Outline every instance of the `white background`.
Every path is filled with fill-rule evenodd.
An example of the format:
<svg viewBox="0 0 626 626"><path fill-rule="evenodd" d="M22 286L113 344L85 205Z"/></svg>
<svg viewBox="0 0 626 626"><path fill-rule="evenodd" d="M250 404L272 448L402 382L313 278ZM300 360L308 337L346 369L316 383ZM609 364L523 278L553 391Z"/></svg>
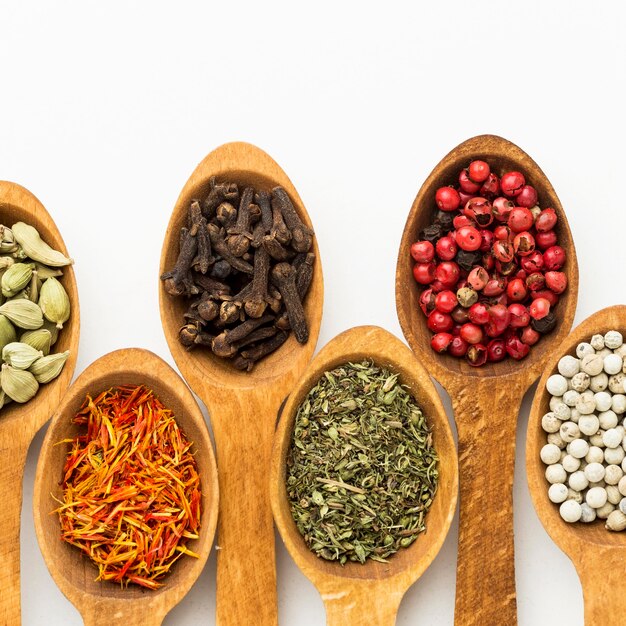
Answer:
<svg viewBox="0 0 626 626"><path fill-rule="evenodd" d="M38 196L57 222L75 262L80 294L82 332L77 373L107 351L128 346L146 346L173 364L162 332L157 301L157 275L163 234L177 195L196 164L214 147L231 140L248 140L268 151L289 174L313 219L323 260L326 295L319 347L345 328L360 324L377 324L401 335L395 312L394 277L397 249L408 210L421 183L444 154L467 137L486 132L503 135L527 151L549 176L567 212L579 255L581 281L577 322L601 307L624 301L625 217L623 199L626 167L624 109L626 3L618 2L432 2L403 7L363 2L318 2L303 6L298 3L32 2L1 2L0 178L19 182ZM523 444L529 405L528 395L519 416L515 504L517 588L520 626L583 624L581 585L569 560L554 546L540 524L529 499L523 468ZM79 614L55 587L38 550L31 513L33 477L43 432L34 441L27 460L22 528L23 624L81 624ZM457 527L456 519L443 550L421 580L409 591L401 607L397 624L450 625L453 620ZM278 542L280 623L304 625L325 623L323 605L314 587L301 575ZM213 624L215 605L215 556L188 597L164 621L169 625Z"/></svg>

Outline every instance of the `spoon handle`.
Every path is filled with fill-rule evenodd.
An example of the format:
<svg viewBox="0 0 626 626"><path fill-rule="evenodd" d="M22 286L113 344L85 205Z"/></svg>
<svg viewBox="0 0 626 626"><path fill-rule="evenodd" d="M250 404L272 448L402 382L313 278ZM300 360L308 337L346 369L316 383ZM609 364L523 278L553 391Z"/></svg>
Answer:
<svg viewBox="0 0 626 626"><path fill-rule="evenodd" d="M270 504L268 479L273 436L277 414L284 396L280 383L271 387L263 386L234 391L223 390L219 393L211 393L212 401L207 403L215 437L220 495L216 545L217 549L217 625L222 626L239 626L244 623L259 626L275 626L278 622L274 534L273 521Z"/></svg>
<svg viewBox="0 0 626 626"><path fill-rule="evenodd" d="M499 385L493 380L472 379L469 383L466 378L463 382L449 386L458 432L460 495L460 511L455 618L455 626L482 626L500 624L514 626L517 622L514 559L513 513L513 487L517 415L524 392L523 386L509 382Z"/></svg>
<svg viewBox="0 0 626 626"><path fill-rule="evenodd" d="M158 600L148 607L140 607L131 599L125 600L107 600L86 604L81 609L81 614L85 626L161 626L166 613Z"/></svg>
<svg viewBox="0 0 626 626"><path fill-rule="evenodd" d="M7 423L0 424L0 496L2 500L0 512L0 624L18 626L21 622L20 578L20 522L22 503L22 492L23 472L29 445L32 437L30 430L25 430L21 420L13 420Z"/></svg>

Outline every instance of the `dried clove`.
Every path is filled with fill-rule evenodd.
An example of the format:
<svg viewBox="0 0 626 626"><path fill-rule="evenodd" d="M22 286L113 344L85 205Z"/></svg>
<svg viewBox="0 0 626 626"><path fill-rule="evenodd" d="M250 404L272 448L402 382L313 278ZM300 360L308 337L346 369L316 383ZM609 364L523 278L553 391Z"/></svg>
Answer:
<svg viewBox="0 0 626 626"><path fill-rule="evenodd" d="M189 271L197 250L197 239L188 230L180 247L180 251L174 268L170 271L163 274L161 278L164 282L164 288L171 296L179 296L187 293L191 293L191 282L189 278Z"/></svg>
<svg viewBox="0 0 626 626"><path fill-rule="evenodd" d="M250 207L254 195L254 191L251 187L247 187L242 194L236 223L227 229L228 238L226 240L228 247L234 256L241 257L248 251L252 237L250 230L251 226L251 218Z"/></svg>
<svg viewBox="0 0 626 626"><path fill-rule="evenodd" d="M255 363L266 356L270 354L284 344L288 337L287 332L281 331L269 339L247 350L243 350L238 356L233 359L233 364L236 369L250 371Z"/></svg>
<svg viewBox="0 0 626 626"><path fill-rule="evenodd" d="M278 289L283 299L291 327L297 340L301 343L305 343L308 339L308 329L301 301L298 295L295 282L296 272L290 264L286 263L278 263L271 271L271 279Z"/></svg>
<svg viewBox="0 0 626 626"><path fill-rule="evenodd" d="M226 201L230 203L237 203L239 194L237 184L216 184L216 180L213 176L210 180L210 191L203 203L202 208L203 214L206 220L210 221L214 216L217 208L222 202Z"/></svg>
<svg viewBox="0 0 626 626"><path fill-rule="evenodd" d="M193 269L203 274L206 274L210 266L214 261L211 255L211 248L207 228L207 223L202 214L199 202L193 201L190 208L190 218L191 226L189 231L191 235L196 237L197 243L197 253L192 265Z"/></svg>
<svg viewBox="0 0 626 626"><path fill-rule="evenodd" d="M292 247L298 252L306 252L311 248L313 231L308 228L302 221L285 190L281 187L275 187L272 191L272 206L276 205L282 215L284 222L291 233Z"/></svg>
<svg viewBox="0 0 626 626"><path fill-rule="evenodd" d="M270 266L270 258L268 253L265 248L261 247L256 251L254 259L254 271L251 292L243 299L245 313L250 317L254 318L258 318L262 316L267 306L269 298L268 291L268 278Z"/></svg>
<svg viewBox="0 0 626 626"><path fill-rule="evenodd" d="M220 204L216 212L216 219L223 227L227 229L231 227L236 223L238 215L237 209L230 203L225 202Z"/></svg>
<svg viewBox="0 0 626 626"><path fill-rule="evenodd" d="M215 224L208 224L208 230L211 243L216 252L221 255L222 258L230 264L232 268L245 273L253 274L253 267L245 261L233 255L228 246L223 236L221 229Z"/></svg>

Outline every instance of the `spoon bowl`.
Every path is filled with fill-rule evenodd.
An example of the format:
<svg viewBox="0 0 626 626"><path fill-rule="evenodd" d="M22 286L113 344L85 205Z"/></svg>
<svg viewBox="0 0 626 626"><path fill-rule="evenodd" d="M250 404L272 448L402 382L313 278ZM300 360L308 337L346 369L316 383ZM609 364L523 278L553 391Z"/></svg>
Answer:
<svg viewBox="0 0 626 626"><path fill-rule="evenodd" d="M69 350L70 354L59 377L47 384L41 386L36 395L26 404L9 403L0 412L0 467L0 492L4 495L0 512L0 623L15 626L21 623L20 589L20 517L22 502L22 483L24 466L29 446L36 433L50 417L58 405L72 378L77 359L80 328L80 317L78 295L74 271L71 265L64 268L60 280L68 294L71 308L71 315L53 348L54 353ZM0 185L0 223L10 227L20 220L36 228L46 243L67 255L67 250L60 233L51 217L39 200L30 192L18 184L2 181Z"/></svg>
<svg viewBox="0 0 626 626"><path fill-rule="evenodd" d="M458 431L460 466L460 518L455 621L456 625L502 623L512 626L517 623L515 589L512 494L515 453L516 422L518 408L527 389L540 374L548 358L567 335L573 322L578 294L578 269L575 247L563 208L550 182L536 163L516 145L498 136L482 135L465 141L444 157L422 185L409 213L400 245L396 273L396 305L400 325L409 344L431 373L450 395ZM568 279L568 287L554 310L559 324L552 333L544 336L522 361L507 360L474 368L463 360L434 352L430 346L431 334L419 306L420 289L413 278L409 246L417 240L419 231L433 220L436 189L455 183L459 171L475 159L486 160L499 177L506 171L519 170L537 191L540 207L553 207L558 215L556 230L559 243L566 251L567 259L564 269Z"/></svg>
<svg viewBox="0 0 626 626"><path fill-rule="evenodd" d="M610 330L618 330L626 337L626 306L620 305L601 310L585 320L564 340L551 357L539 382L534 398L528 424L526 444L526 467L531 497L537 513L545 529L556 544L572 560L582 583L585 607L585 626L600 626L606 624L617 624L626 611L626 598L623 571L623 565L626 559L626 534L622 532L612 532L605 529L603 519L588 524L580 523L570 524L562 520L559 513L559 506L548 499L548 484L545 478L545 466L540 458L540 450L547 440L541 425L542 416L549 411L550 396L545 389L547 378L558 371L557 365L560 358L567 354L574 354L578 343L589 340L593 334L603 334Z"/></svg>
<svg viewBox="0 0 626 626"><path fill-rule="evenodd" d="M323 288L322 270L317 243L314 237L312 250L316 255L311 286L304 303L304 309L309 328L309 341L301 346L292 334L281 348L256 364L251 372L239 372L228 362L215 356L207 349L188 350L178 342L178 333L186 308L184 299L170 297L160 283L159 292L162 324L170 350L181 373L207 406L211 418L218 458L221 500L218 526L217 591L217 623L223 626L255 623L261 626L277 625L277 608L274 536L266 479L276 418L279 408L311 358L316 344L322 316ZM200 163L183 188L172 213L162 249L160 274L172 267L176 261L180 228L184 225L191 199L202 198L208 193L211 178L267 190L279 185L286 190L303 222L311 228L311 222L297 191L282 169L265 152L247 143L230 143L217 148Z"/></svg>
<svg viewBox="0 0 626 626"><path fill-rule="evenodd" d="M80 612L86 625L158 626L167 614L186 594L202 571L210 552L217 520L218 496L217 470L207 427L201 412L189 389L175 372L163 361L151 352L140 349L124 349L107 354L90 365L78 378L63 399L49 428L42 446L36 473L33 505L36 531L40 547L50 572L61 590ZM157 590L146 590L133 585L123 588L117 583L96 581L98 570L78 549L60 540L61 529L57 514L52 514L59 504L54 498L62 500L61 480L63 467L70 445L58 443L76 436L80 428L71 422L88 394L94 396L111 387L142 384L151 389L167 408L171 409L179 425L191 442L197 463L202 492L202 511L199 538L189 544L189 549L198 554L198 558L184 557L178 561Z"/></svg>
<svg viewBox="0 0 626 626"><path fill-rule="evenodd" d="M317 587L326 606L327 624L338 626L393 625L403 594L423 573L438 553L448 532L456 506L458 483L457 458L453 436L442 403L427 372L405 345L387 331L372 325L350 329L339 335L320 351L285 404L276 433L270 473L270 494L275 521L284 542L292 557L303 572ZM316 556L307 546L292 517L286 487L286 460L290 448L297 409L311 389L325 372L347 362L357 362L369 358L377 364L399 374L399 380L407 386L423 410L433 434L434 445L439 457L439 480L436 494L426 518L426 530L408 548L400 550L385 563L368 560L366 564L330 562Z"/></svg>

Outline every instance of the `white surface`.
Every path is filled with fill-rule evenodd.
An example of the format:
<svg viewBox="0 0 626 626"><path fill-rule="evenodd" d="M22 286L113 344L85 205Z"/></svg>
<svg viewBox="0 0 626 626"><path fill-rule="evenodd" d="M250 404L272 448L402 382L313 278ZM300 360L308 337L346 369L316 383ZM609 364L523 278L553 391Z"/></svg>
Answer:
<svg viewBox="0 0 626 626"><path fill-rule="evenodd" d="M295 4L182 3L73 3L1 2L0 178L20 182L38 196L55 219L76 262L81 304L82 332L77 373L107 351L126 346L146 346L172 363L161 328L157 300L157 273L161 245L170 211L189 174L206 153L225 141L245 139L267 150L291 177L313 219L323 260L326 296L319 347L350 326L373 322L401 335L395 312L394 277L397 249L407 213L421 183L444 154L465 139L483 132L497 133L517 143L539 163L554 185L567 212L579 253L580 295L577 322L598 309L624 300L625 218L623 196L626 165L623 98L626 67L625 4L553 1L524 3L450 2L415 3L404 11L379 3L315 2L308 9ZM523 469L523 446L530 396L526 397L519 418L515 503L517 587L520 626L583 625L582 590L570 561L552 544L532 510ZM22 534L23 625L80 625L80 616L57 589L44 564L35 539L31 509L34 470L43 433L32 444L26 468ZM403 602L397 624L450 625L453 620L457 527L456 520L442 552ZM320 597L277 542L281 624L323 624L324 613ZM205 574L165 624L214 624L215 564L213 556Z"/></svg>

